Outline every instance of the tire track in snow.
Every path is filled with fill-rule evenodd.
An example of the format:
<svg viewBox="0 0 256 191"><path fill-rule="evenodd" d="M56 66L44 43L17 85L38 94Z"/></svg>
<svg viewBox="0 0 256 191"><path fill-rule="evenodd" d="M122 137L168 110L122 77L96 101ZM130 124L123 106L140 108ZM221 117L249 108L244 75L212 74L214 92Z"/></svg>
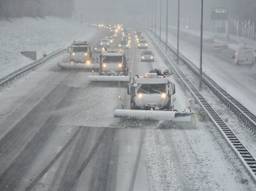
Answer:
<svg viewBox="0 0 256 191"><path fill-rule="evenodd" d="M181 187L178 182L176 178L176 170L174 166L173 162L171 158L171 152L163 135L162 134L161 130L149 130L146 132L145 141L145 151L146 155L145 157L145 161L148 177L147 176L150 189L150 191L164 191L177 190L181 190Z"/></svg>

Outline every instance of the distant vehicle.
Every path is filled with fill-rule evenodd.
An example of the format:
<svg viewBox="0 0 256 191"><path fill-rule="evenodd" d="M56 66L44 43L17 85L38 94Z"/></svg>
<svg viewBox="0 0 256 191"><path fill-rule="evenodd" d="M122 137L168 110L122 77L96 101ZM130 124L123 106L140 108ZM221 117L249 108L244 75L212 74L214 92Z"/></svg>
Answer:
<svg viewBox="0 0 256 191"><path fill-rule="evenodd" d="M119 48L125 49L130 48L130 44L128 40L129 39L123 38L118 45Z"/></svg>
<svg viewBox="0 0 256 191"><path fill-rule="evenodd" d="M142 36L142 32L135 32L135 37L137 38L141 38Z"/></svg>
<svg viewBox="0 0 256 191"><path fill-rule="evenodd" d="M99 71L100 75L128 75L128 69L126 57L123 51L118 51L114 50L110 51L104 52L100 55L100 66Z"/></svg>
<svg viewBox="0 0 256 191"><path fill-rule="evenodd" d="M148 50L144 51L141 53L141 62L154 62L154 56L152 51Z"/></svg>
<svg viewBox="0 0 256 191"><path fill-rule="evenodd" d="M109 39L104 39L100 41L100 46L107 48L109 48L111 43L110 43Z"/></svg>
<svg viewBox="0 0 256 191"><path fill-rule="evenodd" d="M97 43L94 47L94 49L93 49L95 53L99 54L103 51L107 51L107 48L103 46L99 43Z"/></svg>
<svg viewBox="0 0 256 191"><path fill-rule="evenodd" d="M171 81L167 76L166 74L161 74L161 73L157 71L153 71L149 73L147 73L143 76L136 76L130 83L128 89L128 93L130 96L130 105L131 109L154 110L171 110L173 107L173 103L175 99L174 97L175 93L175 84L171 82Z"/></svg>
<svg viewBox="0 0 256 191"><path fill-rule="evenodd" d="M137 47L140 49L147 49L148 48L148 44L146 40L142 39L144 40L139 40Z"/></svg>
<svg viewBox="0 0 256 191"><path fill-rule="evenodd" d="M234 56L233 56L235 64L240 65L251 65L255 64L255 50L253 48L247 47L239 47L235 52Z"/></svg>
<svg viewBox="0 0 256 191"><path fill-rule="evenodd" d="M73 43L68 50L69 50L69 54L70 62L73 63L82 63L91 64L92 62L92 53L90 45L85 41L74 41Z"/></svg>
<svg viewBox="0 0 256 191"><path fill-rule="evenodd" d="M107 36L105 39L109 41L110 44L114 43L114 38L111 36Z"/></svg>

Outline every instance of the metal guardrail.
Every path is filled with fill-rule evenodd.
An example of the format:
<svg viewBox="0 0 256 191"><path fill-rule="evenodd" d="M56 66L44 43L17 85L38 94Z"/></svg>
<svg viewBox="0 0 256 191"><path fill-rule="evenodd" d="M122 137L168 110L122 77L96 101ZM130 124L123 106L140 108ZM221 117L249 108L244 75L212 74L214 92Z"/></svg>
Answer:
<svg viewBox="0 0 256 191"><path fill-rule="evenodd" d="M204 72L203 77L203 81L210 89L227 107L243 122L245 126L252 130L255 134L256 130L256 116L251 112L236 99L226 91L220 86L212 79L206 74ZM180 58L183 62L185 64L197 75L200 75L200 72L197 66L191 61L182 54L180 52ZM176 48L175 48L168 44L167 47L173 54L177 56L176 52ZM166 44L162 40L162 43Z"/></svg>
<svg viewBox="0 0 256 191"><path fill-rule="evenodd" d="M170 60L171 55L167 53L165 53L165 47L164 43L162 43L162 47L152 39L150 35L149 36L154 45L163 56L163 59L164 57L166 63L171 67L178 77L190 91L194 97L205 111L207 113L211 120L218 129L227 142L238 157L248 171L254 181L256 182L256 161L255 159L240 141L231 129L217 113L200 93L199 91L193 84L178 67L173 64L173 60Z"/></svg>
<svg viewBox="0 0 256 191"><path fill-rule="evenodd" d="M3 87L15 79L16 79L22 75L28 72L42 64L55 57L65 52L67 50L65 49L61 49L53 52L48 55L47 56L35 61L30 64L27 65L23 67L18 69L4 77L0 79L0 88Z"/></svg>

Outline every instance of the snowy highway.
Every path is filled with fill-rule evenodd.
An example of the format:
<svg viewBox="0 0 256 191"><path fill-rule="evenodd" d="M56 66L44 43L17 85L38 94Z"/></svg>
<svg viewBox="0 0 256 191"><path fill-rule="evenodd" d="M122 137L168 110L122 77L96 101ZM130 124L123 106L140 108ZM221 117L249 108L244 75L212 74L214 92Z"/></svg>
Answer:
<svg viewBox="0 0 256 191"><path fill-rule="evenodd" d="M0 191L24 190L43 191L49 190L54 191L80 191L84 190L93 191L105 190L114 191L155 191L178 190L235 190L255 190L255 184L241 163L211 122L207 119L199 119L196 126L173 127L169 122L163 121L158 122L117 119L113 117L113 109L122 107L129 108L129 100L125 86L117 84L90 83L88 79L89 72L74 70L62 70L57 64L63 60L64 53L22 77L1 90L0 97L1 106L0 111ZM136 48L135 40L133 35L131 48L126 52L131 74L143 74L154 68L166 69L164 61L148 37L145 36L150 43L150 48L154 53L156 61L152 63L140 62L140 50ZM186 108L186 101L193 98L188 91L176 78L177 97L177 107L182 109ZM93 44L101 39L104 34L95 33L94 37L89 41ZM200 108L195 104L193 110L198 112Z"/></svg>
<svg viewBox="0 0 256 191"><path fill-rule="evenodd" d="M236 65L233 58L234 52L229 48L215 49L213 44L208 41L214 39L213 37L209 37L203 41L205 41L204 46L204 72L208 75L213 79L235 98L249 109L252 113L256 114L255 107L255 101L256 89L252 88L256 84L255 73L256 69L255 65L251 66ZM200 47L199 46L199 34L195 34L187 32L183 32L181 35L181 53L191 60L195 65L199 66L199 56L198 52ZM176 48L176 36L175 31L171 30L169 33L169 42ZM227 46L232 44L232 40L231 42L225 42ZM162 36L166 35L164 32ZM238 46L238 44L235 45Z"/></svg>

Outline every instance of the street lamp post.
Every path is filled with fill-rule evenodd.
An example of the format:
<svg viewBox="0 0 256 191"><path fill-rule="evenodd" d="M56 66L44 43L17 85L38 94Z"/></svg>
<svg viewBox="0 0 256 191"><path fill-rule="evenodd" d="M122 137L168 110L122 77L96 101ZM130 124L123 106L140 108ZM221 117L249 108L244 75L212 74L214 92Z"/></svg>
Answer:
<svg viewBox="0 0 256 191"><path fill-rule="evenodd" d="M156 0L155 1L156 5L155 3L155 12L154 10L155 14L155 20L154 18L155 22L154 25L155 23L154 30L156 35L157 33L157 9L158 5L157 7L158 4Z"/></svg>
<svg viewBox="0 0 256 191"><path fill-rule="evenodd" d="M151 19L151 31L154 32L154 9L153 0L151 0L151 15L150 13Z"/></svg>
<svg viewBox="0 0 256 191"><path fill-rule="evenodd" d="M169 0L166 0L166 28L165 35L166 33L165 37L166 39L165 38L166 47L166 51L167 53L168 43L168 32L169 32L168 28L169 24L168 26L169 22L169 7L168 9L169 5L169 1L168 3Z"/></svg>
<svg viewBox="0 0 256 191"><path fill-rule="evenodd" d="M180 56L180 0L178 0L178 7L177 22L177 64L179 64Z"/></svg>
<svg viewBox="0 0 256 191"><path fill-rule="evenodd" d="M159 26L159 31L160 35L159 33L160 40L162 40L162 0L158 0L160 1L160 3L159 7L160 5L159 10L159 17L160 21Z"/></svg>
<svg viewBox="0 0 256 191"><path fill-rule="evenodd" d="M204 19L203 21L204 11L204 0L201 0L201 27L200 31L201 29L200 34L200 81L199 86L200 90L202 88L203 74L203 27L204 29L203 25Z"/></svg>

